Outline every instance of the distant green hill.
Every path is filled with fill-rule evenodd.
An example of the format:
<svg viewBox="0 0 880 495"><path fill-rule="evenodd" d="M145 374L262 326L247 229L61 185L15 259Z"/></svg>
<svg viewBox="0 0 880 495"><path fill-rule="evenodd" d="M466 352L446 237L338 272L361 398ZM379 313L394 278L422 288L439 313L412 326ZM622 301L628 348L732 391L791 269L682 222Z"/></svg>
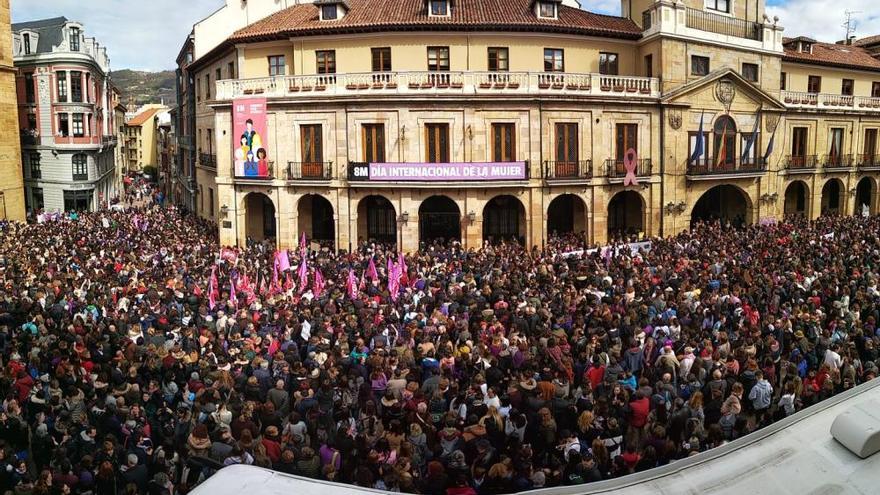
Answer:
<svg viewBox="0 0 880 495"><path fill-rule="evenodd" d="M150 72L138 71L126 69L112 72L111 79L123 94L122 102L128 106L131 98L136 105L151 103L160 103L164 100L166 106L176 106L175 71Z"/></svg>

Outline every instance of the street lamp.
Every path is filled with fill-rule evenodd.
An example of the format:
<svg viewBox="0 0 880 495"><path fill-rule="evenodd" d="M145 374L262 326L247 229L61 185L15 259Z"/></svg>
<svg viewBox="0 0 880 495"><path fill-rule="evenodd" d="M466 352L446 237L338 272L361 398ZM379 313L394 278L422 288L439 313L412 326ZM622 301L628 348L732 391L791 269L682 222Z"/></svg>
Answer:
<svg viewBox="0 0 880 495"><path fill-rule="evenodd" d="M226 218L228 214L229 210L228 206L224 204L220 208L220 213L221 217Z"/></svg>
<svg viewBox="0 0 880 495"><path fill-rule="evenodd" d="M468 212L467 216L469 223L474 223L476 218L476 213L472 210Z"/></svg>
<svg viewBox="0 0 880 495"><path fill-rule="evenodd" d="M398 217L398 221L403 224L407 224L409 219L409 213L405 211Z"/></svg>

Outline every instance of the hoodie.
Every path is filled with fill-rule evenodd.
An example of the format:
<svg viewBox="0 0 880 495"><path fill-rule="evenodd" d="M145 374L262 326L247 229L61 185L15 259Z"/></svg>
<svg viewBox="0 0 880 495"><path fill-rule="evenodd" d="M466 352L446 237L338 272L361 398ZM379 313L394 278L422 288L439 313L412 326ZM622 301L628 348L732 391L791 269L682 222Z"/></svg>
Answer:
<svg viewBox="0 0 880 495"><path fill-rule="evenodd" d="M752 402L754 409L759 410L765 409L769 407L772 399L773 389L769 382L767 380L761 379L753 386L749 394L749 398Z"/></svg>

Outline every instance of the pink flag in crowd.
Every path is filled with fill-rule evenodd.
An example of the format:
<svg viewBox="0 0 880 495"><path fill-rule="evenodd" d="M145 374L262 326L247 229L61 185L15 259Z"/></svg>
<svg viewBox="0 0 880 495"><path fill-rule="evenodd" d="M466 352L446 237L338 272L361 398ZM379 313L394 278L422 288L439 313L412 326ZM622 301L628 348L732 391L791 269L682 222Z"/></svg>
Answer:
<svg viewBox="0 0 880 495"><path fill-rule="evenodd" d="M378 280L378 275L376 267L374 262L374 258L372 257L371 256L369 263L368 270L368 274L372 281Z"/></svg>
<svg viewBox="0 0 880 495"><path fill-rule="evenodd" d="M209 282L209 309L213 311L213 310L216 305L216 293L217 291L216 286L217 282L216 275L216 266L212 268L212 273Z"/></svg>
<svg viewBox="0 0 880 495"><path fill-rule="evenodd" d="M220 252L220 258L230 263L235 264L237 261L238 256L235 250L230 248L222 248Z"/></svg>
<svg viewBox="0 0 880 495"><path fill-rule="evenodd" d="M307 286L308 270L307 259L303 258L300 264L298 269L299 283L299 288L300 292L304 292Z"/></svg>
<svg viewBox="0 0 880 495"><path fill-rule="evenodd" d="M300 257L304 259L306 255L307 247L307 241L306 236L304 231L301 236L300 242L299 245Z"/></svg>
<svg viewBox="0 0 880 495"><path fill-rule="evenodd" d="M237 296L235 283L234 279L230 278L230 286L231 284L230 293L230 301L233 305L237 307L238 303L238 299Z"/></svg>
<svg viewBox="0 0 880 495"><path fill-rule="evenodd" d="M276 253L276 262L278 265L278 269L282 272L290 269L291 267L287 250L284 249Z"/></svg>
<svg viewBox="0 0 880 495"><path fill-rule="evenodd" d="M349 295L352 300L357 299L358 295L358 281L353 269L350 268L348 276L348 285Z"/></svg>

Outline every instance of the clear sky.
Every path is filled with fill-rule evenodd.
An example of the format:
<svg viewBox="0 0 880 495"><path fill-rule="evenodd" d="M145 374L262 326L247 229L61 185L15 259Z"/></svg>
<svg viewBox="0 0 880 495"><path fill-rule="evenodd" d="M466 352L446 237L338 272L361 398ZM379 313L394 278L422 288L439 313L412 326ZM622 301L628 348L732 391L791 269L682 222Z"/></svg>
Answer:
<svg viewBox="0 0 880 495"><path fill-rule="evenodd" d="M176 55L193 24L224 5L224 0L12 0L12 16L14 22L61 16L82 22L88 36L95 36L102 45L107 46L113 69L161 70L174 68ZM835 41L844 38L844 10L855 11L856 35L861 37L880 33L880 1L872 0L768 0L767 14L771 17L778 16L787 36L806 35L825 41ZM581 0L587 10L611 14L620 14L620 3L616 0Z"/></svg>

